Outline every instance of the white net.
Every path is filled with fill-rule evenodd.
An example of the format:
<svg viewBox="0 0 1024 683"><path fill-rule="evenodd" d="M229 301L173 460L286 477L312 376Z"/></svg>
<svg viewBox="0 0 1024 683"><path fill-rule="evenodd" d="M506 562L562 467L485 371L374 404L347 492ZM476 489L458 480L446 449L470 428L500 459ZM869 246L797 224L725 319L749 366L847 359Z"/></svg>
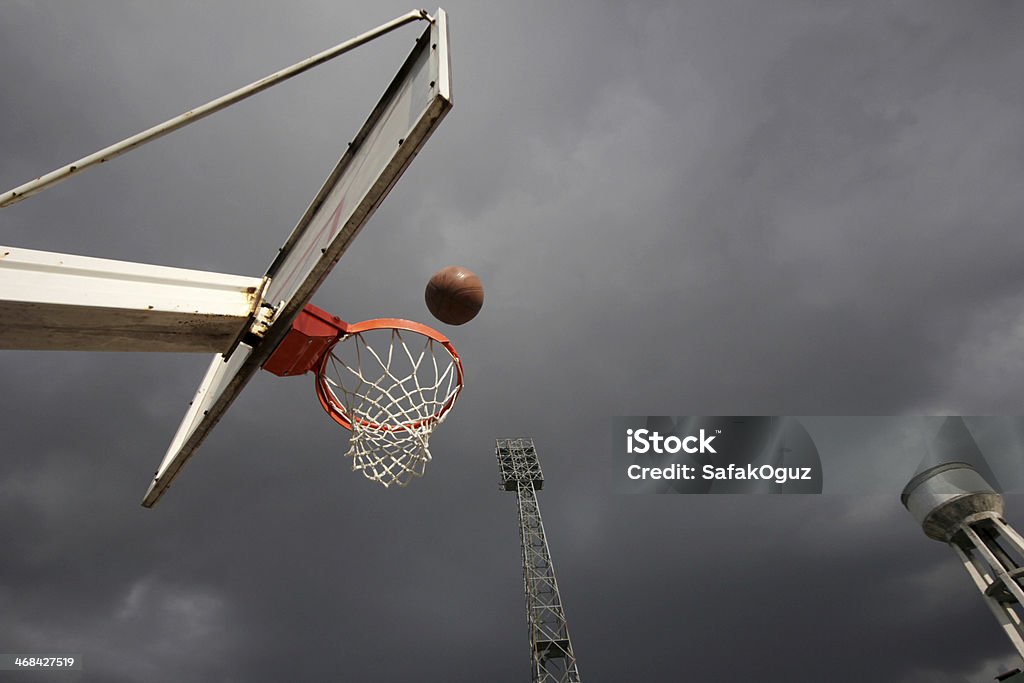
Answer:
<svg viewBox="0 0 1024 683"><path fill-rule="evenodd" d="M332 348L321 369L318 380L332 411L339 412L351 425L352 433L348 455L353 461L353 469L387 487L393 484L404 486L414 477L421 477L430 459L429 436L442 421L457 398L462 386L460 361L445 344L413 331L388 328L352 334L342 339Z"/></svg>

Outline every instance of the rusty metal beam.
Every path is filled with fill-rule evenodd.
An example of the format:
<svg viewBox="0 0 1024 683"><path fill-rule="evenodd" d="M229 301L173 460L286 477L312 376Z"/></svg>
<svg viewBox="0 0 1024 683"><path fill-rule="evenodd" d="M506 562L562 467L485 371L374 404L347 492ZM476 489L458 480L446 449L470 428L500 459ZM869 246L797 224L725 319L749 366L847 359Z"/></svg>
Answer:
<svg viewBox="0 0 1024 683"><path fill-rule="evenodd" d="M0 246L0 349L137 351L226 352L247 327L262 292L263 279Z"/></svg>

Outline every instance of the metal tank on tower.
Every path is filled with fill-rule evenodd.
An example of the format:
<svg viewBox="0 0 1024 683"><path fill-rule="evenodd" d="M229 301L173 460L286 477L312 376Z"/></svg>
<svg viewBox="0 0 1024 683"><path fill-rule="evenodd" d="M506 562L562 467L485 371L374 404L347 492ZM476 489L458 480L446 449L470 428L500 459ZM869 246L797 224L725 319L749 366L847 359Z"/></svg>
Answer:
<svg viewBox="0 0 1024 683"><path fill-rule="evenodd" d="M536 491L543 488L544 479L532 438L497 439L496 452L501 480L501 490L517 492L525 592L526 596L533 683L579 683L581 679L577 667L536 496Z"/></svg>
<svg viewBox="0 0 1024 683"><path fill-rule="evenodd" d="M930 538L948 544L960 560L989 608L1020 655L1024 659L1024 607L1024 589L1022 585L1024 554L1024 538L1003 519L1004 502L1002 497L971 464L964 462L946 462L925 469L912 478L902 492L901 501L920 524L925 534Z"/></svg>

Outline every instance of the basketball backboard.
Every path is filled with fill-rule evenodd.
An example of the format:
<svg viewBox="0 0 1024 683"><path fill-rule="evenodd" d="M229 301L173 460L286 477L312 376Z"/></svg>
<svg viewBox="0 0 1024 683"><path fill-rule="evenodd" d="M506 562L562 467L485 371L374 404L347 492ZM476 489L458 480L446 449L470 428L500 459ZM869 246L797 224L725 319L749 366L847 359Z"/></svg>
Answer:
<svg viewBox="0 0 1024 683"><path fill-rule="evenodd" d="M146 508L155 505L252 376L256 373L290 331L293 322L452 106L446 12L439 8L428 29L424 32L379 101L267 270L262 310L255 317L257 322L227 351L214 356L188 410L156 472L142 503Z"/></svg>

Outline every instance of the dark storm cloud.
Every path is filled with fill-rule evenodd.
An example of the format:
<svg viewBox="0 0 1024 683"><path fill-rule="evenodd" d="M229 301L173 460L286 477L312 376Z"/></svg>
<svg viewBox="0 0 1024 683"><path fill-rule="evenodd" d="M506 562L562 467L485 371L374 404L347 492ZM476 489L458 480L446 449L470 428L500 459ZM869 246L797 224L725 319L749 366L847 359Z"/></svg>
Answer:
<svg viewBox="0 0 1024 683"><path fill-rule="evenodd" d="M346 438L319 412L308 379L257 377L156 510L142 510L138 502L207 361L171 355L5 353L0 491L0 650L55 649L82 653L87 668L59 680L523 680L529 675L514 495L497 491L494 437L535 436L549 484L539 496L584 679L982 681L1013 665L1009 646L947 549L923 537L896 498L616 497L607 471L607 417L634 414L794 414L1019 413L1021 181L1020 9L1012 5L908 2L860 4L789 2L454 4L451 13L455 108L315 299L350 320L392 314L423 320L422 284L437 267L461 262L480 273L488 290L485 308L474 324L449 331L467 361L466 396L432 441L435 458L424 479L399 492L378 490L347 469ZM261 274L397 67L419 29L407 29L271 92L0 213L2 242L18 246L252 275ZM0 96L0 183L4 190L409 10L333 3L177 3L15 3L0 22L0 58L12 75Z"/></svg>

